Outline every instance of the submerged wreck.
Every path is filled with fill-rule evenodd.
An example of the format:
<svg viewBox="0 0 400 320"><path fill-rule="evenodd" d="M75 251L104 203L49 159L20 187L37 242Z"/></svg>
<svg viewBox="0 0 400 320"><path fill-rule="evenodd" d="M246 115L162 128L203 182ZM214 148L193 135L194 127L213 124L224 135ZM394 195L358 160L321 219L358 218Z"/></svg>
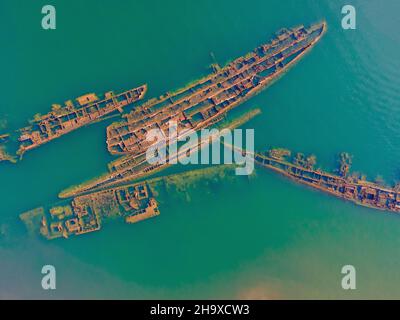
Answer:
<svg viewBox="0 0 400 320"><path fill-rule="evenodd" d="M75 103L71 100L67 101L64 106L57 104L52 105L52 111L45 115L36 115L32 121L30 126L20 129L20 135L18 139L20 143L17 154L21 156L27 151L35 148L79 128L95 122L116 111L123 112L123 108L143 98L147 90L147 84L115 95L112 91L105 93L104 98L100 100L96 94L92 93L77 98Z"/></svg>
<svg viewBox="0 0 400 320"><path fill-rule="evenodd" d="M7 161L14 163L16 162L16 159L8 153L6 149L6 145L9 140L10 135L8 134L0 134L0 162Z"/></svg>
<svg viewBox="0 0 400 320"><path fill-rule="evenodd" d="M395 212L400 212L400 186L387 187L377 182L366 181L365 177L355 174L350 174L351 158L347 153L341 153L339 161L339 167L336 174L325 172L320 169L315 169L316 161L315 155L306 157L299 152L295 157L291 157L291 151L284 149L272 149L263 153L256 153L254 159L256 163L264 167L271 169L300 183L305 184L314 188L360 205L376 209L385 210Z"/></svg>
<svg viewBox="0 0 400 320"><path fill-rule="evenodd" d="M177 132L187 132L191 129L195 131L213 126L223 120L228 111L260 91L284 73L316 44L321 39L327 28L326 22L321 22L308 28L301 26L289 30L284 28L269 42L258 47L254 50L221 68L215 64L213 73L173 93L167 93L158 98L151 99L142 105L136 107L119 122L110 125L107 129L107 146L110 153L124 156L109 164L109 173L105 174L100 177L59 193L62 198L74 196L86 192L114 185L141 177L160 169L166 166L161 164L150 165L146 160L145 154L150 145L155 142L145 139L150 129L159 129L165 133L167 144L177 142L168 140L168 129L169 121L177 121Z"/></svg>
<svg viewBox="0 0 400 320"><path fill-rule="evenodd" d="M109 173L107 173L99 177L75 186L74 186L62 191L59 195L60 198L66 198L89 192L100 190L141 178L154 173L167 167L172 163L177 162L180 158L185 156L189 153L209 147L209 144L216 139L220 138L219 134L214 135L210 135L209 140L200 140L197 145L183 146L178 150L170 151L168 146L166 150L167 156L167 161L164 163L160 163L150 164L144 153L138 156L128 155L117 159L108 164ZM255 109L247 112L232 121L226 121L219 123L219 127L224 128L233 129L238 127L250 120L262 112L260 109Z"/></svg>
<svg viewBox="0 0 400 320"><path fill-rule="evenodd" d="M264 88L302 57L322 36L326 30L326 23L322 22L307 28L300 26L291 30L284 29L279 32L276 38L266 44L259 46L253 51L233 61L222 68L215 64L213 73L173 93L168 92L157 99L151 99L142 105L135 108L128 114L124 116L126 120L110 125L107 129L107 148L113 154L129 154L137 156L145 152L150 143L146 138L146 133L150 130L156 128L166 132L169 120L175 120L178 126L177 130L191 129L196 130L206 127L221 120L223 114Z"/></svg>
<svg viewBox="0 0 400 320"><path fill-rule="evenodd" d="M64 238L100 230L103 220L116 217L123 218L126 223L135 223L161 214L152 187L154 182L165 178L156 178L136 183L131 182L170 166L169 162L203 147L203 141L185 149L171 151L167 148L168 162L151 164L146 157L146 151L155 142L147 140L147 133L154 128L164 132L167 146L181 140L187 133L217 126L233 129L260 113L258 108L229 124L223 121L230 110L262 90L285 72L315 45L321 39L327 28L325 21L308 27L300 26L289 30L284 28L268 43L261 45L251 52L231 62L224 67L213 64L213 73L174 92L168 92L133 108L131 112L122 116L122 121L116 122L107 127L107 149L112 154L122 156L108 164L109 173L63 191L59 194L60 198L71 198L54 206L37 208L21 214L20 218L32 232L38 232L47 239ZM294 156L288 149L271 149L266 152L253 154L255 163L285 176L297 182L366 207L395 212L400 212L400 184L393 187L387 187L380 183L367 181L365 177L350 173L351 157L346 153L341 153L337 172L332 173L316 168L316 157L299 153ZM108 92L102 100L92 93L77 99L78 107L71 101L66 102L65 106L53 105L53 110L45 116L37 116L29 127L20 130L18 155L78 128L101 119L117 110L122 112L124 107L142 99L147 90L147 85L118 94ZM9 136L0 134L0 161L11 160L3 147ZM169 121L176 121L178 134L175 141L169 141ZM193 176L202 175L197 172L178 178L186 182ZM230 146L238 152L244 151Z"/></svg>
<svg viewBox="0 0 400 320"><path fill-rule="evenodd" d="M219 165L149 179L136 183L129 184L91 193L60 202L52 206L36 208L21 214L20 218L32 235L40 235L46 239L67 238L100 230L104 221L119 218L124 219L126 223L134 223L158 216L160 212L156 198L160 196L169 197L169 192L178 193L183 199L187 199L187 189L196 186L201 180L213 181L226 179L227 175L234 172L235 165Z"/></svg>
<svg viewBox="0 0 400 320"><path fill-rule="evenodd" d="M61 204L47 208L42 207L31 210L20 215L21 219L32 233L39 233L44 237L48 239L53 239L62 237L67 238L74 235L79 235L95 231L100 230L103 219L114 217L122 217L126 223L134 223L159 215L158 205L150 190L149 186L145 183L138 183L92 193L87 195L76 197L70 201L66 201Z"/></svg>

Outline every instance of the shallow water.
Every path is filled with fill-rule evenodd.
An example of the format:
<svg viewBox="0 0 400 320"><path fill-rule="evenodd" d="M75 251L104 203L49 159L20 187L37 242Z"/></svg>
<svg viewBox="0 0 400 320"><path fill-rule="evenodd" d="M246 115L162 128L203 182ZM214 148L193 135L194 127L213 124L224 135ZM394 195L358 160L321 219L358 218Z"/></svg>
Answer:
<svg viewBox="0 0 400 320"><path fill-rule="evenodd" d="M322 298L400 298L399 217L356 206L297 184L261 168L256 169L256 176L201 182L179 195L172 191L159 195L161 216L135 225L127 225L119 221L107 222L100 232L66 240L47 241L29 236L18 218L19 213L35 207L57 201L58 191L104 172L111 157L105 148L105 128L112 120L79 130L26 154L25 159L16 165L4 164L0 166L2 209L0 213L0 297L43 298ZM267 41L278 29L327 19L329 29L322 41L278 82L241 106L240 111L258 106L264 112L242 127L255 129L256 149L261 150L273 145L316 155L324 168L334 168L336 154L344 150L354 155L353 169L365 173L372 179L379 173L389 184L399 178L400 134L399 67L400 37L398 32L400 5L396 0L351 1L357 8L357 30L343 30L340 26L342 1L307 1L285 0L253 1L244 5L242 1L118 1L53 1L57 11L57 30L45 31L40 28L42 3L5 0L0 5L3 45L0 62L2 73L0 80L3 96L0 106L0 117L6 119L9 130L23 126L37 112L46 113L52 103L59 103L88 92L120 91L145 83L149 85L148 98L179 87L207 73L212 51L221 65ZM42 290L40 269L45 264L53 264L57 270L57 290L49 292ZM341 266L353 264L357 271L357 290L349 292L341 289ZM170 172L187 168L173 168Z"/></svg>

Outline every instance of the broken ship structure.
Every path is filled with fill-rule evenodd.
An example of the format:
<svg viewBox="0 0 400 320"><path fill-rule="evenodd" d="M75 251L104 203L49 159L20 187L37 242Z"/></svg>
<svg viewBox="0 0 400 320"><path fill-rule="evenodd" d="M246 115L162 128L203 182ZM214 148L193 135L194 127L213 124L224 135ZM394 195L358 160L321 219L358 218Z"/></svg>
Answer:
<svg viewBox="0 0 400 320"><path fill-rule="evenodd" d="M368 181L364 177L357 174L350 174L351 158L347 153L340 154L339 163L337 174L326 172L320 169L315 169L316 159L313 155L306 157L303 153L299 153L292 157L290 151L286 149L271 149L263 153L256 153L254 159L257 164L270 169L290 178L295 181L363 206L383 210L395 212L400 212L400 184L391 188L382 185L381 183Z"/></svg>
<svg viewBox="0 0 400 320"><path fill-rule="evenodd" d="M32 233L39 233L48 240L62 237L67 238L71 236L83 234L100 230L104 219L115 217L122 217L126 223L135 223L159 215L158 205L147 183L140 183L123 186L73 198L72 200L47 208L41 207L31 210L20 215L21 219Z"/></svg>
<svg viewBox="0 0 400 320"><path fill-rule="evenodd" d="M147 133L152 129L159 129L165 133L167 145L177 141L169 141L167 136L169 121L176 121L178 132L187 132L211 127L222 120L228 111L260 91L284 73L315 45L320 40L327 28L326 22L322 22L308 27L301 26L291 29L283 29L268 43L261 45L251 52L233 61L222 68L217 65L213 65L213 73L173 93L167 93L158 98L151 99L141 105L136 107L119 122L110 125L107 129L107 148L113 154L124 156L109 164L109 172L100 177L60 193L60 197L69 197L139 178L162 168L165 164L157 164L149 165L145 156L147 149L153 142L146 139ZM183 138L178 133L178 139Z"/></svg>
<svg viewBox="0 0 400 320"><path fill-rule="evenodd" d="M113 154L122 154L139 155L145 151L151 142L146 140L146 133L152 129L160 129L166 133L169 120L175 120L178 126L177 130L198 130L221 120L221 116L234 107L265 87L297 61L319 40L326 30L325 22L312 26L308 29L302 26L290 30L284 29L279 32L278 36L269 43L258 47L252 52L233 61L223 68L214 64L214 73L193 83L188 86L173 93L167 93L157 99L151 99L125 116L125 120L111 125L107 128L107 148Z"/></svg>
<svg viewBox="0 0 400 320"><path fill-rule="evenodd" d="M209 144L221 137L221 131L214 134L210 134L209 139L201 139L197 143L183 146L177 150L171 150L168 146L166 149L167 158L165 163L151 163L144 154L134 158L127 156L121 157L116 160L111 162L108 166L111 173L84 183L77 186L73 186L63 191L59 195L60 198L69 198L81 194L99 190L124 183L133 179L138 179L166 168L172 163L177 163L180 158L186 156L190 153L209 147ZM258 108L246 112L242 115L232 121L224 121L216 127L220 129L224 128L232 130L242 125L262 112ZM113 175L117 171L124 174Z"/></svg>
<svg viewBox="0 0 400 320"><path fill-rule="evenodd" d="M111 91L106 93L101 100L95 93L87 94L77 98L75 102L68 100L64 106L57 104L53 104L52 111L42 116L37 114L31 122L30 126L20 129L19 142L19 147L17 154L21 156L27 151L38 147L48 142L79 128L98 121L106 116L111 114L116 111L123 112L123 108L143 98L147 90L147 85L143 85L118 94Z"/></svg>
<svg viewBox="0 0 400 320"><path fill-rule="evenodd" d="M9 141L10 135L8 134L0 134L0 162L7 161L12 162L10 163L15 163L16 161L15 157L11 156L7 151L6 146Z"/></svg>
<svg viewBox="0 0 400 320"><path fill-rule="evenodd" d="M112 124L107 129L107 147L110 153L122 156L109 164L109 172L98 178L66 190L59 194L61 198L73 197L56 206L37 208L24 213L20 216L30 230L37 231L48 239L79 235L100 230L104 218L121 217L128 223L133 223L159 215L158 205L153 195L150 180L123 185L131 180L141 178L169 164L150 164L146 158L146 151L153 142L146 139L147 133L153 129L160 129L168 140L168 123L175 120L180 139L185 133L211 127L224 119L227 112L264 88L280 76L316 44L326 30L326 23L322 22L307 28L301 26L290 30L284 29L269 43L259 46L252 52L235 60L222 68L214 64L213 73L173 93L169 92L157 98L151 99L141 105L135 106L131 112L123 116L123 120ZM340 155L339 167L336 173L330 173L316 168L316 157L298 153L293 157L288 149L271 149L266 152L253 154L255 163L279 173L297 182L367 207L395 212L400 212L400 185L390 188L376 182L371 182L356 174L350 174L351 158L346 152ZM19 155L82 126L93 122L116 110L122 112L123 107L142 99L147 89L146 85L116 95L108 92L102 101L93 94L86 95L77 99L79 108L70 101L63 107L55 105L52 112L36 119L30 127L21 130ZM182 150L174 155L175 159L189 150ZM0 139L0 144L8 139L8 135L2 135ZM247 116L247 120L259 112ZM166 140L167 144L175 142Z"/></svg>

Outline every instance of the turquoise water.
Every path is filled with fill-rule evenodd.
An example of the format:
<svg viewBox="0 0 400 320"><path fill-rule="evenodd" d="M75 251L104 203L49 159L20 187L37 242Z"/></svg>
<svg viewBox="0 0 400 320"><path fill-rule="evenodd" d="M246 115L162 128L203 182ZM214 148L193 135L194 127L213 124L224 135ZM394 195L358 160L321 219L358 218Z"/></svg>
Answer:
<svg viewBox="0 0 400 320"><path fill-rule="evenodd" d="M105 224L100 232L67 240L47 241L28 236L17 214L35 207L56 201L60 190L104 172L111 157L105 149L105 130L109 121L79 130L27 154L18 165L1 164L0 257L0 298L361 298L400 298L399 218L394 215L359 207L291 182L259 167L255 176L199 183L181 196L171 192L159 197L161 214L158 218L129 226L117 221ZM261 150L273 145L316 154L322 167L333 168L337 152L346 151L354 155L353 169L365 173L372 179L379 173L389 184L399 179L400 133L399 65L400 37L398 32L400 5L396 0L351 1L357 8L357 30L344 31L340 26L342 1L218 1L84 1L52 1L57 10L57 31L44 31L40 27L42 1L31 2L6 0L0 3L2 50L0 58L2 98L0 105L0 117L6 119L9 130L21 127L37 112L45 113L51 105L89 92L120 91L147 82L149 86L148 98L179 87L207 73L212 51L220 64L245 53L267 40L280 28L327 19L329 29L322 41L276 84L241 106L242 110L259 106L264 112L243 127L255 129L256 148ZM41 290L41 266L52 263L57 269L57 290L49 292ZM341 290L341 266L353 264L357 271L357 289L352 292Z"/></svg>

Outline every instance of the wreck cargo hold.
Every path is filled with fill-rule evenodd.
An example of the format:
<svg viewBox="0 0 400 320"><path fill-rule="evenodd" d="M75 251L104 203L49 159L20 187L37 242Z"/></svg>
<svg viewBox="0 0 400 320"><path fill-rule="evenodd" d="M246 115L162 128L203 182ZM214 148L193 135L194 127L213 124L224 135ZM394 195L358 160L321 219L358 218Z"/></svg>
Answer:
<svg viewBox="0 0 400 320"><path fill-rule="evenodd" d="M138 156L146 151L151 143L146 140L146 134L152 129L160 129L167 133L168 121L173 120L177 121L178 130L190 129L197 130L207 127L216 122L225 113L265 87L297 61L320 39L326 30L326 23L322 22L307 28L300 26L291 30L284 29L269 43L259 46L252 52L235 60L222 68L216 68L214 73L193 83L188 86L173 93L167 93L157 99L151 99L144 104L133 109L129 114L125 115L126 120L110 125L107 129L107 142L108 150L113 154L129 154Z"/></svg>
<svg viewBox="0 0 400 320"><path fill-rule="evenodd" d="M95 94L88 94L77 98L75 103L70 100L65 103L65 106L54 104L51 112L42 116L36 115L30 126L20 129L20 135L18 139L20 144L17 154L22 155L27 151L35 148L81 127L95 122L116 111L122 112L123 108L143 98L147 90L147 84L118 94L111 92L105 93L104 97L101 101Z"/></svg>

